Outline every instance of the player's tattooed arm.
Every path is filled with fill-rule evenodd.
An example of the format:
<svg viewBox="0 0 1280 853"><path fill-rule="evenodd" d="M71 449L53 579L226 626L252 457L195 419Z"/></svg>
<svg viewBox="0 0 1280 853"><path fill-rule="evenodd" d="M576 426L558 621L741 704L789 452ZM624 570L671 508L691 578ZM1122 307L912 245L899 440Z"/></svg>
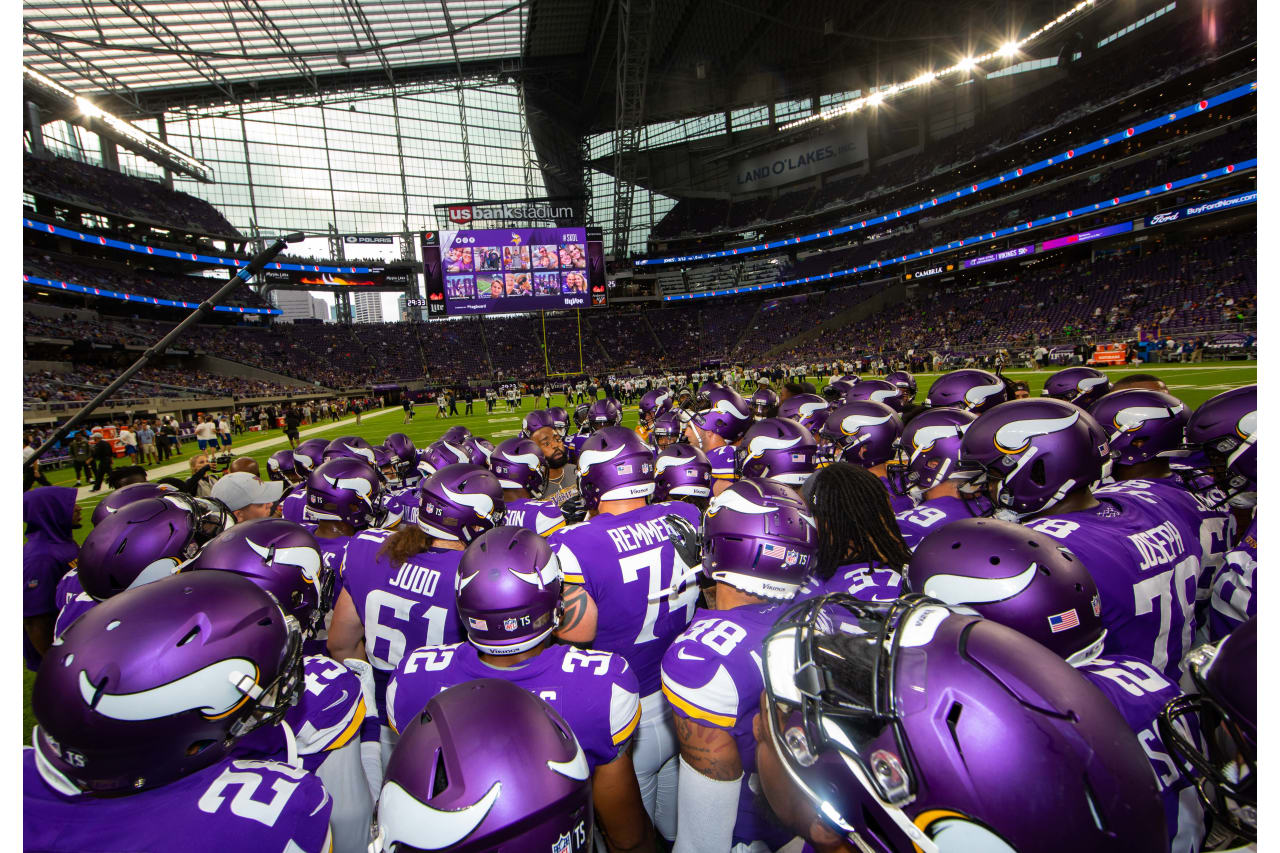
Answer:
<svg viewBox="0 0 1280 853"><path fill-rule="evenodd" d="M585 587L577 584L566 584L562 594L563 618L556 632L557 639L579 645L588 645L595 639L597 624L597 607Z"/></svg>
<svg viewBox="0 0 1280 853"><path fill-rule="evenodd" d="M673 715L681 755L690 766L709 778L718 781L731 781L740 777L743 771L737 744L727 731L702 724L680 715Z"/></svg>

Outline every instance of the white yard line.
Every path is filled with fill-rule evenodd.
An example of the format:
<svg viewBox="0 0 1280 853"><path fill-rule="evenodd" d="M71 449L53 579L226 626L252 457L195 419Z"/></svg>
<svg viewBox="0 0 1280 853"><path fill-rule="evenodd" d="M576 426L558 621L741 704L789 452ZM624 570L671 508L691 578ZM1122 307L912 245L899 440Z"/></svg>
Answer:
<svg viewBox="0 0 1280 853"><path fill-rule="evenodd" d="M237 455L244 455L278 445L287 445L287 439L282 433L276 437L264 439L245 445L234 445L226 450ZM172 475L181 475L182 480L191 475L187 459L183 461L147 469L148 479L153 480ZM340 420L312 426L299 431L300 440L313 435L347 425L355 426L356 418L352 416ZM112 490L106 487L104 482L104 488L98 492L93 492L91 486L80 486L77 493L77 502L109 494ZM360 414L362 422L366 419L403 411L402 407L397 406ZM195 442L193 438L183 443Z"/></svg>

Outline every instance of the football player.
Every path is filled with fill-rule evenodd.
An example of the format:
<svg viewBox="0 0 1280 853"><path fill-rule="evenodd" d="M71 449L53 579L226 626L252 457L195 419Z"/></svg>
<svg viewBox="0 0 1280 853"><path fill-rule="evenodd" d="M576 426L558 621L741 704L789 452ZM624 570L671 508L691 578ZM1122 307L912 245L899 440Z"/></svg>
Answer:
<svg viewBox="0 0 1280 853"><path fill-rule="evenodd" d="M639 419L636 430L643 440L648 442L655 418L673 409L673 396L669 388L659 387L645 393L639 403Z"/></svg>
<svg viewBox="0 0 1280 853"><path fill-rule="evenodd" d="M781 402L777 392L766 386L757 388L747 401L754 420L758 421L778 416L778 408Z"/></svg>
<svg viewBox="0 0 1280 853"><path fill-rule="evenodd" d="M802 597L812 597L830 592L842 592L870 601L887 601L898 597L910 551L899 532L888 497L875 477L864 468L838 461L822 469L805 483L802 493L816 523L819 547L811 573L798 595Z"/></svg>
<svg viewBox="0 0 1280 853"><path fill-rule="evenodd" d="M563 508L568 504L574 513L580 500L577 468L570 460L568 450L563 436L555 424L542 424L528 436L538 447L547 467L542 488L542 498L553 502Z"/></svg>
<svg viewBox="0 0 1280 853"><path fill-rule="evenodd" d="M704 453L688 444L675 443L658 452L655 463L655 489L652 500L656 503L671 500L679 500L688 502L704 513L710 498L712 482L710 462Z"/></svg>
<svg viewBox="0 0 1280 853"><path fill-rule="evenodd" d="M504 524L529 529L541 536L548 536L566 525L565 514L553 500L534 500L533 495L541 493L546 482L547 464L539 447L532 439L516 437L505 440L496 447L489 458L489 467L499 479L506 507Z"/></svg>
<svg viewBox="0 0 1280 853"><path fill-rule="evenodd" d="M330 851L332 844L329 821L333 803L320 780L304 769L275 761L237 760L232 753L240 738L280 721L303 685L300 628L271 595L244 578L213 571L170 576L111 598L75 622L36 676L31 701L38 724L23 758L23 849L70 853L104 849L212 851Z"/></svg>
<svg viewBox="0 0 1280 853"><path fill-rule="evenodd" d="M737 447L735 461L735 479L747 477L770 479L798 489L816 470L817 443L810 431L801 424L787 418L768 418L755 422L744 434Z"/></svg>
<svg viewBox="0 0 1280 853"><path fill-rule="evenodd" d="M593 815L590 773L584 753L569 725L544 700L503 679L488 678L451 688L431 698L423 711L403 723L402 735L390 761L378 803L372 853L394 853L406 850L474 850L551 851L555 853L587 853L592 849Z"/></svg>
<svg viewBox="0 0 1280 853"><path fill-rule="evenodd" d="M787 612L763 643L764 688L753 727L760 787L777 821L802 835L817 853L952 851L1067 853L1084 850L1112 853L1166 853L1169 849L1155 780L1143 750L1113 706L1052 652L1005 626L915 595L890 603L864 603L850 596L834 595L803 602Z"/></svg>
<svg viewBox="0 0 1280 853"><path fill-rule="evenodd" d="M895 513L903 512L913 507L914 503L910 497L893 494L886 474L888 462L894 457L897 443L903 432L902 418L886 404L869 401L855 401L840 406L831 411L817 436L826 445L819 453L832 461L843 461L865 468L883 483Z"/></svg>
<svg viewBox="0 0 1280 853"><path fill-rule="evenodd" d="M914 506L895 514L902 536L908 547L913 548L930 532L955 520L972 517L971 504L978 496L969 495L970 501L960 498L960 488L971 480L974 472L964 470L959 463L961 440L965 429L976 417L971 413L952 406L923 411L907 423L895 447L897 458L887 463L886 478L892 492L897 495L910 497L916 502ZM979 505L978 512L987 509Z"/></svg>
<svg viewBox="0 0 1280 853"><path fill-rule="evenodd" d="M949 604L969 606L980 615L1021 632L1058 654L1104 693L1125 718L1146 752L1160 788L1173 853L1197 853L1204 833L1204 812L1193 785L1176 770L1159 730L1158 719L1165 706L1183 692L1144 660L1122 655L1101 656L1105 638L1098 587L1084 564L1050 537L1012 522L971 518L929 535L914 552L907 573L909 588Z"/></svg>
<svg viewBox="0 0 1280 853"><path fill-rule="evenodd" d="M961 369L944 374L933 383L928 392L925 405L929 408L947 406L963 409L978 414L1008 400L1008 393L1005 383L993 373L978 369Z"/></svg>
<svg viewBox="0 0 1280 853"><path fill-rule="evenodd" d="M764 638L809 573L819 546L814 521L801 497L788 487L771 481L745 479L734 484L711 501L702 530L704 572L715 582L715 610L699 610L691 624L666 650L661 665L662 688L674 712L679 746L679 814L675 853L738 849L778 849L791 837L756 808L755 745L752 722L758 708L763 684L760 661Z"/></svg>
<svg viewBox="0 0 1280 853"><path fill-rule="evenodd" d="M440 645L459 641L463 635L453 606L452 590L462 550L481 533L501 523L504 507L501 487L492 472L469 464L447 465L420 483L420 510L416 526L402 525L398 531L368 530L357 533L347 544L340 574L342 585L329 629L328 651L337 661L352 658L368 661L373 666L377 707L386 707L385 693L387 682L406 651L424 645ZM384 763L393 744L393 734L385 725L381 731Z"/></svg>
<svg viewBox="0 0 1280 853"><path fill-rule="evenodd" d="M660 663L668 643L690 623L699 593L693 568L696 563L696 530L701 520L698 508L684 502L646 503L654 491L654 453L635 432L624 427L607 427L591 435L579 456L580 485L590 519L557 532L549 540L556 552L567 584L564 594L565 617L556 634L565 641L619 654L629 662L639 682L643 712L633 759L646 807L660 833L673 839L676 784L675 748L670 711L660 691Z"/></svg>
<svg viewBox="0 0 1280 853"><path fill-rule="evenodd" d="M592 778L595 805L602 830L611 850L653 846L653 828L644 808L628 748L641 716L638 682L625 659L612 653L553 643L552 633L559 623L562 576L558 561L548 544L532 530L504 525L481 534L464 553L458 568L456 591L457 615L467 629L467 642L452 645L426 646L404 655L388 688L390 724L397 731L423 709L432 698L449 687L482 678L504 678L541 697L568 722L583 749Z"/></svg>
<svg viewBox="0 0 1280 853"><path fill-rule="evenodd" d="M304 483L312 470L324 461L324 452L329 443L326 439L313 438L303 441L293 449L295 474L300 483ZM295 488L287 490L281 499L280 510L281 517L296 523L304 522L303 513L305 506L305 488Z"/></svg>
<svg viewBox="0 0 1280 853"><path fill-rule="evenodd" d="M736 466L736 444L752 423L750 411L745 400L734 390L713 385L707 393L700 393L681 413L685 436L689 443L706 453L712 467L713 495L725 490L734 481Z"/></svg>
<svg viewBox="0 0 1280 853"><path fill-rule="evenodd" d="M23 653L27 668L36 671L43 655L48 651L55 636L58 611L71 598L82 592L76 573L78 550L72 534L81 524L82 511L76 503L76 490L70 487L47 486L23 493L23 521L25 525L25 540L23 544ZM69 598L64 586L71 590Z"/></svg>
<svg viewBox="0 0 1280 853"><path fill-rule="evenodd" d="M1058 399L1075 404L1087 411L1110 390L1110 382L1107 376L1095 368L1084 366L1074 366L1058 371L1047 377L1040 396Z"/></svg>
<svg viewBox="0 0 1280 853"><path fill-rule="evenodd" d="M1060 541L1088 567L1101 592L1102 620L1108 631L1104 653L1128 655L1149 662L1171 681L1179 682L1183 656L1191 650L1197 585L1202 557L1199 515L1139 488L1090 491L1110 467L1110 452L1105 433L1091 415L1071 404L1047 397L1011 401L983 413L967 429L961 443L961 464L981 468L980 482L987 488L997 517L1020 521Z"/></svg>
<svg viewBox="0 0 1280 853"><path fill-rule="evenodd" d="M306 654L304 641L304 688L297 693L297 702L286 710L281 727L260 729L236 744L238 757L267 757L287 762L296 753L303 768L319 777L334 800L331 818L336 850L363 850L369 843L369 826L374 800L381 786L378 713L374 701L372 670L366 661L351 660L345 666L322 654ZM330 610L336 572L322 561L320 544L305 528L283 519L268 518L241 523L210 541L195 558L182 566L181 572L222 571L244 576L273 596L298 623L305 638L322 638L326 613Z"/></svg>

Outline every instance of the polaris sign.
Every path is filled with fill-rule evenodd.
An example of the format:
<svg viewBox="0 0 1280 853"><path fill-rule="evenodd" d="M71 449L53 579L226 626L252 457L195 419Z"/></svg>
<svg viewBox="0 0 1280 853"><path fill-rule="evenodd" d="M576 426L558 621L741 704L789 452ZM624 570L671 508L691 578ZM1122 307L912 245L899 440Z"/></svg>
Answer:
<svg viewBox="0 0 1280 853"><path fill-rule="evenodd" d="M451 224L465 228L484 222L554 222L565 224L581 221L582 206L577 200L531 199L507 202L463 203L436 206L437 220L445 219Z"/></svg>
<svg viewBox="0 0 1280 853"><path fill-rule="evenodd" d="M1162 212L1145 218L1145 226L1150 227L1167 224L1200 215L1234 208L1241 205L1257 203L1257 191L1251 191L1243 194Z"/></svg>

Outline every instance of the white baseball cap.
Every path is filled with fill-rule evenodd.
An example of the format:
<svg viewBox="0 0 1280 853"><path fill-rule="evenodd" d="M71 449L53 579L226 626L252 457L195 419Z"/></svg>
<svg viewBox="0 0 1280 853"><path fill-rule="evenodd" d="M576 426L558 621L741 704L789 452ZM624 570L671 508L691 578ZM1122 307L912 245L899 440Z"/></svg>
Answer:
<svg viewBox="0 0 1280 853"><path fill-rule="evenodd" d="M220 501L232 512L254 504L272 504L281 498L285 484L281 481L263 481L249 472L236 472L225 475L213 485L210 496Z"/></svg>

